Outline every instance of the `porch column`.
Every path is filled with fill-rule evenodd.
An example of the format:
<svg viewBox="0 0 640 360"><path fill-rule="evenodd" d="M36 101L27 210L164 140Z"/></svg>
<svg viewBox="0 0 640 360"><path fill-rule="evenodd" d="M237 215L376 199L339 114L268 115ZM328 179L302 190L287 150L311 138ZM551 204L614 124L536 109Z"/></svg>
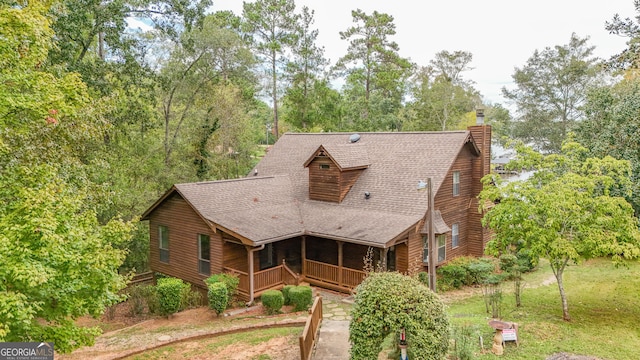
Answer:
<svg viewBox="0 0 640 360"><path fill-rule="evenodd" d="M339 286L343 286L343 280L342 276L343 270L342 272L343 266L343 242L341 241L337 241L338 247L338 282Z"/></svg>
<svg viewBox="0 0 640 360"><path fill-rule="evenodd" d="M381 262L383 265L383 269L384 271L388 271L388 269L387 258L389 249L388 248L384 248L382 249L381 250Z"/></svg>
<svg viewBox="0 0 640 360"><path fill-rule="evenodd" d="M302 269L302 273L303 277L306 277L307 272L306 265L306 237L307 236L303 235L301 241L301 253Z"/></svg>
<svg viewBox="0 0 640 360"><path fill-rule="evenodd" d="M248 255L248 262L249 292L249 300L248 304L252 304L254 300L254 252L262 250L265 248L264 244L256 248L246 246L247 251Z"/></svg>
<svg viewBox="0 0 640 360"><path fill-rule="evenodd" d="M247 249L248 259L248 263L249 297L249 301L250 305L253 302L254 298L254 254L251 248L247 246L246 249Z"/></svg>

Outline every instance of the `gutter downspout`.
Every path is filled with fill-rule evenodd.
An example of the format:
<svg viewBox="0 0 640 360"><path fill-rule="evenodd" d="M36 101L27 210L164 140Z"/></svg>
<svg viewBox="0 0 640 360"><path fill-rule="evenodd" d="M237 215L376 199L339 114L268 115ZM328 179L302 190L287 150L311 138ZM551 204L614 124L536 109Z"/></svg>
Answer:
<svg viewBox="0 0 640 360"><path fill-rule="evenodd" d="M263 244L256 248L247 248L248 254L249 272L248 270L249 276L249 300L246 306L250 306L254 301L254 253L261 250L265 249L265 244Z"/></svg>

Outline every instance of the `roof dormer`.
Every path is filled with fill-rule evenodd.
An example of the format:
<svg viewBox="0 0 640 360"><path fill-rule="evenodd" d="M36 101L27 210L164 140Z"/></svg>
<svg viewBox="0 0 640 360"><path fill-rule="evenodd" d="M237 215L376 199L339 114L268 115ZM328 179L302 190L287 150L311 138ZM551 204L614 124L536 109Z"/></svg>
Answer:
<svg viewBox="0 0 640 360"><path fill-rule="evenodd" d="M320 145L303 165L309 169L309 199L316 200L334 202L340 203L344 198L352 187L356 182L360 175L370 164L366 149L362 144L349 143L347 144Z"/></svg>

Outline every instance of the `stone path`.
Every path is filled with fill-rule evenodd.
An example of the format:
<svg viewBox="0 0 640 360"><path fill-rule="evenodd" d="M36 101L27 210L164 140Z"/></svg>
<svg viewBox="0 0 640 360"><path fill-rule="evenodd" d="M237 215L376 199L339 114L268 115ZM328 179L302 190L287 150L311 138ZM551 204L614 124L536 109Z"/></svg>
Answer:
<svg viewBox="0 0 640 360"><path fill-rule="evenodd" d="M323 290L319 290L320 294L323 298L323 320L320 329L319 336L312 359L323 360L348 360L350 347L349 338L349 323L351 319L349 313L353 303L351 297L336 293Z"/></svg>

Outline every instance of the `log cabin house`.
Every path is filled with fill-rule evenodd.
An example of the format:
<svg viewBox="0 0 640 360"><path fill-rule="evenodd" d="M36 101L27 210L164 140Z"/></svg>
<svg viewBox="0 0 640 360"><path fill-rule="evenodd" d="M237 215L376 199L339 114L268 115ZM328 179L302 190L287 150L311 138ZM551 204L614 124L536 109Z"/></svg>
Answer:
<svg viewBox="0 0 640 360"><path fill-rule="evenodd" d="M250 302L267 289L302 281L340 291L349 291L359 284L365 275L363 268L366 253L371 248L376 261L384 260L387 269L403 272L427 269L427 242L429 211L434 210L434 232L438 245L438 266L459 255L482 256L489 234L481 225L477 196L482 186L480 180L490 170L491 126L481 124L464 131L363 133L359 134L333 133L290 133L283 135L247 177L233 180L212 181L174 185L141 216L150 225L150 266L153 271L180 278L200 287L205 287L204 280L211 274L226 272L236 273L240 277L239 295ZM425 181L432 180L435 206L430 210Z"/></svg>

